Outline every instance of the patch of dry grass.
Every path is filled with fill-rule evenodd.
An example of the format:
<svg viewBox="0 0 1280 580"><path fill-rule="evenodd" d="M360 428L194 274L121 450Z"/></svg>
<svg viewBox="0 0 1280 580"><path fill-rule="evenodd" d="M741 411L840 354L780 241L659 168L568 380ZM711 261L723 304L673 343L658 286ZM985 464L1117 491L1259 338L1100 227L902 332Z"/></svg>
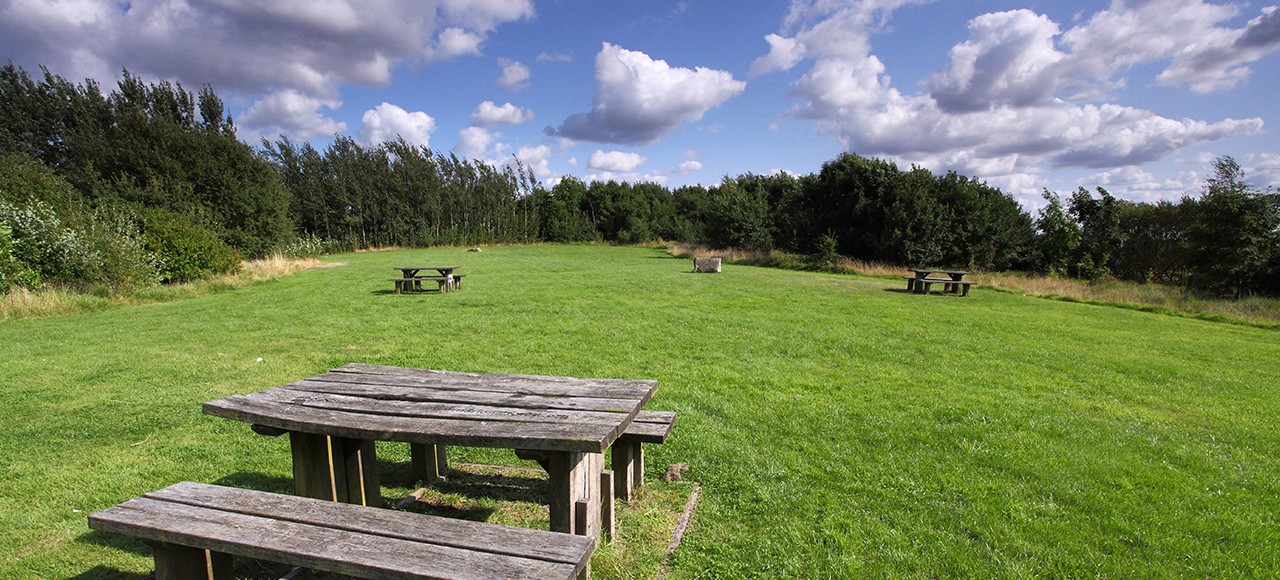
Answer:
<svg viewBox="0 0 1280 580"><path fill-rule="evenodd" d="M144 288L118 295L105 292L83 293L52 285L34 291L16 287L0 297L0 322L12 319L25 319L76 313L120 306L161 302L239 288L257 283L290 275L296 272L312 268L340 266L342 263L327 263L314 258L294 259L276 255L261 259L242 262L240 269L235 273L187 283Z"/></svg>

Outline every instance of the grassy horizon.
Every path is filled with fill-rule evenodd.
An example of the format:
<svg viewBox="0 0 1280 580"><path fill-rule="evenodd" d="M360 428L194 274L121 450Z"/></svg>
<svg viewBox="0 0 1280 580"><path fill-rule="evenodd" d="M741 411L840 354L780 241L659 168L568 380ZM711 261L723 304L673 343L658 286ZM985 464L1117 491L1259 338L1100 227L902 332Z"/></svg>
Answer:
<svg viewBox="0 0 1280 580"><path fill-rule="evenodd" d="M1269 576L1280 572L1276 515L1280 512L1280 436L1273 425L1280 412L1280 342L1270 330L975 289L966 298L906 294L897 280L730 265L719 275L692 274L690 261L656 249L596 246L513 246L468 253L459 248L345 254L324 260L341 264L215 294L43 319L8 320L0 328L0 528L0 576L19 578L140 578L151 566L139 544L87 531L87 513L184 479L289 491L288 441L254 435L245 425L199 414L201 402L287 383L352 361L466 371L658 379L662 385L649 408L676 411L680 417L667 445L649 447L648 473L654 479L672 462L691 464L687 477L703 485L700 507L670 568L670 577L1051 576ZM387 280L397 265L450 261L469 275L461 293L396 296ZM459 449L455 461L510 465L509 452ZM597 578L626 577L601 565Z"/></svg>

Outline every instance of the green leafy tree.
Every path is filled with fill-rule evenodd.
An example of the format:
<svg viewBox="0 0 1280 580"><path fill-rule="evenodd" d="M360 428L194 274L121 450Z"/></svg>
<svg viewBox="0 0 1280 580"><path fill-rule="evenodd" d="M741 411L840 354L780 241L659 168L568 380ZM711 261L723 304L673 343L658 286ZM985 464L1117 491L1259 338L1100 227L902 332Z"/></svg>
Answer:
<svg viewBox="0 0 1280 580"><path fill-rule="evenodd" d="M1112 255L1119 250L1125 240L1120 227L1120 216L1117 200L1106 190L1100 187L1096 189L1101 196L1097 200L1081 186L1070 198L1068 212L1080 227L1079 243L1076 248L1078 257L1073 268L1078 277L1090 280L1097 280L1110 274Z"/></svg>
<svg viewBox="0 0 1280 580"><path fill-rule="evenodd" d="M1045 190L1042 196L1048 204L1039 209L1036 225L1039 234L1036 239L1036 245L1042 270L1053 275L1066 275L1076 256L1081 237L1080 229L1077 223L1068 216L1057 194Z"/></svg>
<svg viewBox="0 0 1280 580"><path fill-rule="evenodd" d="M1258 291L1274 291L1263 284L1272 274L1280 247L1280 205L1275 194L1260 192L1245 180L1244 172L1233 158L1224 155L1214 161L1214 176L1206 180L1204 195L1193 204L1195 216L1187 234L1193 254L1193 286L1224 296L1238 297Z"/></svg>

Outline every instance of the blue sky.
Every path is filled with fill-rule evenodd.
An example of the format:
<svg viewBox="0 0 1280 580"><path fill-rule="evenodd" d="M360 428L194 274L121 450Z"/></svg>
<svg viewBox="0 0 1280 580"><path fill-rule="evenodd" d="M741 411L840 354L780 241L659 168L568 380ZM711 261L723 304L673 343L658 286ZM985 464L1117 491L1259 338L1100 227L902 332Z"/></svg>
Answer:
<svg viewBox="0 0 1280 580"><path fill-rule="evenodd" d="M1044 187L1065 194L1080 186L1103 186L1119 197L1148 201L1198 193L1214 156L1233 155L1258 186L1280 185L1280 98L1280 10L1267 3L1194 0L1065 1L943 0L798 0L787 2L522 0L203 0L0 0L0 53L32 72L42 65L73 81L91 77L110 87L124 67L148 79L176 79L192 90L209 83L224 97L246 142L283 135L324 147L336 132L371 145L398 136L434 149L501 164L520 159L549 185L569 174L589 179L650 180L669 186L709 184L744 173L811 173L844 151L978 177L1035 207Z"/></svg>

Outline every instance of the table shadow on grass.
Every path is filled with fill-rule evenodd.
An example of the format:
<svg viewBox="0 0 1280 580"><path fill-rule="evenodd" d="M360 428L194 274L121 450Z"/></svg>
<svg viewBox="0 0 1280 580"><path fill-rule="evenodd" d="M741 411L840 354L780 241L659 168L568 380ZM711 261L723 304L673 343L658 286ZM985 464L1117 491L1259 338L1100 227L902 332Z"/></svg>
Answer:
<svg viewBox="0 0 1280 580"><path fill-rule="evenodd" d="M143 580L153 577L151 575L125 572L116 568L99 565L89 570L75 576L70 577L70 580Z"/></svg>

